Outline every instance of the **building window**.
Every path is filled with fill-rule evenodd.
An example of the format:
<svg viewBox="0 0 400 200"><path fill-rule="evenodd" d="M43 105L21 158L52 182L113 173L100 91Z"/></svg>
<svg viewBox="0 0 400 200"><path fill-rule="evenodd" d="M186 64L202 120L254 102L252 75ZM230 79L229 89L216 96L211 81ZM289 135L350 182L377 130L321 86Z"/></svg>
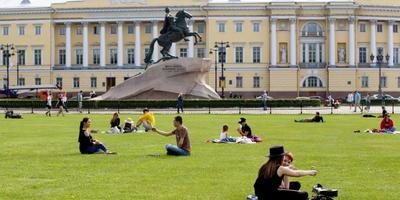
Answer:
<svg viewBox="0 0 400 200"><path fill-rule="evenodd" d="M236 33L237 32L243 32L243 23L239 22L235 24Z"/></svg>
<svg viewBox="0 0 400 200"><path fill-rule="evenodd" d="M313 76L311 76L306 79L305 80L302 85L304 86L302 87L309 88L318 88L323 87L323 85L322 80L317 77Z"/></svg>
<svg viewBox="0 0 400 200"><path fill-rule="evenodd" d="M256 88L260 88L260 77L258 76L254 76L253 79L253 87Z"/></svg>
<svg viewBox="0 0 400 200"><path fill-rule="evenodd" d="M252 62L255 63L260 63L261 61L261 48L259 47L253 47L252 50Z"/></svg>
<svg viewBox="0 0 400 200"><path fill-rule="evenodd" d="M146 24L148 25L145 25L145 34L151 34L152 32L152 26L150 24Z"/></svg>
<svg viewBox="0 0 400 200"><path fill-rule="evenodd" d="M9 27L7 26L3 26L3 30L2 33L3 31L3 36L8 36L9 34Z"/></svg>
<svg viewBox="0 0 400 200"><path fill-rule="evenodd" d="M56 80L56 85L60 87L64 86L63 85L63 78L61 77L57 77Z"/></svg>
<svg viewBox="0 0 400 200"><path fill-rule="evenodd" d="M317 60L316 59L317 52L316 45L317 44L314 43L310 44L305 44L308 45L308 58L309 58L308 62L311 63L316 63Z"/></svg>
<svg viewBox="0 0 400 200"><path fill-rule="evenodd" d="M73 80L73 88L79 88L80 86L80 78L78 77L74 77Z"/></svg>
<svg viewBox="0 0 400 200"><path fill-rule="evenodd" d="M226 63L226 48L219 48L218 51L218 62L221 63L223 62Z"/></svg>
<svg viewBox="0 0 400 200"><path fill-rule="evenodd" d="M243 86L243 77L241 76L236 76L236 88L242 88Z"/></svg>
<svg viewBox="0 0 400 200"><path fill-rule="evenodd" d="M41 78L37 77L36 79L35 77L35 84L36 86L41 85Z"/></svg>
<svg viewBox="0 0 400 200"><path fill-rule="evenodd" d="M382 76L381 79L381 86L384 88L388 87L387 86L387 77L386 76Z"/></svg>
<svg viewBox="0 0 400 200"><path fill-rule="evenodd" d="M400 54L399 48L394 48L393 51L393 60L394 64L399 64L399 52Z"/></svg>
<svg viewBox="0 0 400 200"><path fill-rule="evenodd" d="M96 48L97 49L93 49L93 64L97 65L100 64L100 49Z"/></svg>
<svg viewBox="0 0 400 200"><path fill-rule="evenodd" d="M113 25L110 25L110 33L111 35L115 35L117 32L117 26L115 24L111 24Z"/></svg>
<svg viewBox="0 0 400 200"><path fill-rule="evenodd" d="M25 65L25 56L26 58L25 54L25 50L18 50L17 53L17 65Z"/></svg>
<svg viewBox="0 0 400 200"><path fill-rule="evenodd" d="M134 25L128 25L128 34L134 34Z"/></svg>
<svg viewBox="0 0 400 200"><path fill-rule="evenodd" d="M225 32L225 23L218 23L218 28L219 32Z"/></svg>
<svg viewBox="0 0 400 200"><path fill-rule="evenodd" d="M25 86L25 78L19 78L18 82L18 86Z"/></svg>
<svg viewBox="0 0 400 200"><path fill-rule="evenodd" d="M41 35L41 26L40 25L36 25L35 28L35 35Z"/></svg>
<svg viewBox="0 0 400 200"><path fill-rule="evenodd" d="M76 35L82 35L82 26L77 26L76 31Z"/></svg>
<svg viewBox="0 0 400 200"><path fill-rule="evenodd" d="M377 32L382 33L383 31L383 24L377 24Z"/></svg>
<svg viewBox="0 0 400 200"><path fill-rule="evenodd" d="M253 24L253 32L260 32L260 23L256 22L254 23Z"/></svg>
<svg viewBox="0 0 400 200"><path fill-rule="evenodd" d="M360 47L359 50L359 63L363 64L367 63L367 48L365 47Z"/></svg>
<svg viewBox="0 0 400 200"><path fill-rule="evenodd" d="M64 49L59 49L59 64L61 65L65 65L66 63L66 50Z"/></svg>
<svg viewBox="0 0 400 200"><path fill-rule="evenodd" d="M366 32L366 24L365 23L361 23L360 26L360 32Z"/></svg>
<svg viewBox="0 0 400 200"><path fill-rule="evenodd" d="M25 26L24 25L20 25L19 28L19 35L21 36L25 35Z"/></svg>
<svg viewBox="0 0 400 200"><path fill-rule="evenodd" d="M135 50L134 48L131 48L127 49L127 54L128 64L134 64L135 62Z"/></svg>
<svg viewBox="0 0 400 200"><path fill-rule="evenodd" d="M197 58L204 58L205 56L205 48L197 48Z"/></svg>
<svg viewBox="0 0 400 200"><path fill-rule="evenodd" d="M362 76L361 81L361 87L364 88L368 88L369 86L369 77L367 76Z"/></svg>
<svg viewBox="0 0 400 200"><path fill-rule="evenodd" d="M97 88L97 77L91 77L90 79L91 85L90 83L91 87L92 88Z"/></svg>
<svg viewBox="0 0 400 200"><path fill-rule="evenodd" d="M93 28L93 33L94 35L98 35L99 34L98 25L94 25Z"/></svg>
<svg viewBox="0 0 400 200"><path fill-rule="evenodd" d="M83 49L77 49L75 50L75 54L76 64L78 65L82 65L83 63Z"/></svg>
<svg viewBox="0 0 400 200"><path fill-rule="evenodd" d="M42 50L40 49L35 49L34 52L34 65L41 65L42 63Z"/></svg>
<svg viewBox="0 0 400 200"><path fill-rule="evenodd" d="M197 32L200 33L205 33L205 24L203 23L198 23L197 26Z"/></svg>
<svg viewBox="0 0 400 200"><path fill-rule="evenodd" d="M117 62L118 54L117 49L113 48L111 49L110 50L110 64L117 64Z"/></svg>
<svg viewBox="0 0 400 200"><path fill-rule="evenodd" d="M235 47L235 62L238 63L243 63L243 53L244 55L243 51L243 47Z"/></svg>
<svg viewBox="0 0 400 200"><path fill-rule="evenodd" d="M59 30L59 35L65 35L66 33L66 27L65 26L61 26Z"/></svg>
<svg viewBox="0 0 400 200"><path fill-rule="evenodd" d="M180 57L187 57L188 55L187 48L180 48Z"/></svg>
<svg viewBox="0 0 400 200"><path fill-rule="evenodd" d="M393 24L393 31L394 33L398 33L398 25L397 24Z"/></svg>

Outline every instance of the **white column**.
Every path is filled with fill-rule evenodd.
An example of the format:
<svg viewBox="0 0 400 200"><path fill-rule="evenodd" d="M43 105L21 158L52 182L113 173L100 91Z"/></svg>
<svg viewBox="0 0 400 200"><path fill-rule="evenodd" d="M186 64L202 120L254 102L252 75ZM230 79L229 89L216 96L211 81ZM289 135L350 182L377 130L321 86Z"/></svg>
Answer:
<svg viewBox="0 0 400 200"><path fill-rule="evenodd" d="M51 66L54 67L55 65L55 50L56 52L55 47L55 28L56 24L53 22L51 22L51 31L50 29L51 33L50 32L51 36ZM1 53L0 54L0 65L2 65L2 57L3 57Z"/></svg>
<svg viewBox="0 0 400 200"><path fill-rule="evenodd" d="M393 67L394 63L393 56L393 29L394 21L390 20L388 23L388 52L389 58L388 65L389 67Z"/></svg>
<svg viewBox="0 0 400 200"><path fill-rule="evenodd" d="M136 21L135 24L135 66L139 67L140 65L141 67L141 41L140 39L141 35L140 26L140 22Z"/></svg>
<svg viewBox="0 0 400 200"><path fill-rule="evenodd" d="M355 66L355 29L354 25L355 21L354 17L350 17L349 20L349 28L348 32L349 36L348 35L349 39L349 66Z"/></svg>
<svg viewBox="0 0 400 200"><path fill-rule="evenodd" d="M290 65L292 66L296 66L297 62L296 61L296 52L297 54L296 47L296 42L297 44L296 37L296 20L297 19L293 18L291 19L290 20Z"/></svg>
<svg viewBox="0 0 400 200"><path fill-rule="evenodd" d="M192 37L189 38L188 47L188 56L189 58L193 58L194 56L194 38ZM193 32L193 23L195 22L191 21L189 23L189 31L192 32Z"/></svg>
<svg viewBox="0 0 400 200"><path fill-rule="evenodd" d="M105 67L106 65L106 41L105 22L101 22L100 25L100 65L101 67Z"/></svg>
<svg viewBox="0 0 400 200"><path fill-rule="evenodd" d="M322 62L325 62L325 45L323 42L321 45L322 53L322 57L321 55Z"/></svg>
<svg viewBox="0 0 400 200"><path fill-rule="evenodd" d="M373 61L372 65L376 65L374 64L376 61L377 54L376 43L376 20L371 20L370 23L370 49L371 55L372 53L375 57Z"/></svg>
<svg viewBox="0 0 400 200"><path fill-rule="evenodd" d="M315 46L316 50L316 63L320 63L320 50L319 52L320 48L320 43L316 43L315 45L317 46Z"/></svg>
<svg viewBox="0 0 400 200"><path fill-rule="evenodd" d="M335 25L336 19L332 18L329 18L329 56L329 66L335 66L336 64L336 56L335 33Z"/></svg>
<svg viewBox="0 0 400 200"><path fill-rule="evenodd" d="M153 21L153 22L152 26L153 25L152 29L153 39L158 37L158 21ZM159 44L155 43L152 57L152 58L155 63L158 59L159 52L158 45Z"/></svg>
<svg viewBox="0 0 400 200"><path fill-rule="evenodd" d="M270 47L271 53L271 66L276 66L277 64L277 52L276 35L276 25L277 19L273 18L272 17L270 21L271 25L271 42L270 40L271 49Z"/></svg>
<svg viewBox="0 0 400 200"><path fill-rule="evenodd" d="M66 59L65 66L67 67L71 67L71 23L67 22L66 24L65 22L66 30L65 28L66 32L66 42L65 46L66 52Z"/></svg>
<svg viewBox="0 0 400 200"><path fill-rule="evenodd" d="M81 23L83 24L83 67L88 67L88 59L89 61L88 55L89 57L88 50L89 52L88 48L89 44L88 46L88 23L86 22Z"/></svg>
<svg viewBox="0 0 400 200"><path fill-rule="evenodd" d="M123 59L123 51L124 47L123 42L123 22L118 22L118 52L117 65L118 67L122 67L123 65L124 60Z"/></svg>
<svg viewBox="0 0 400 200"><path fill-rule="evenodd" d="M0 50L0 66L3 66L3 51Z"/></svg>
<svg viewBox="0 0 400 200"><path fill-rule="evenodd" d="M173 43L171 46L170 51L169 49L169 53L173 56L176 56L177 55L176 50L176 43Z"/></svg>

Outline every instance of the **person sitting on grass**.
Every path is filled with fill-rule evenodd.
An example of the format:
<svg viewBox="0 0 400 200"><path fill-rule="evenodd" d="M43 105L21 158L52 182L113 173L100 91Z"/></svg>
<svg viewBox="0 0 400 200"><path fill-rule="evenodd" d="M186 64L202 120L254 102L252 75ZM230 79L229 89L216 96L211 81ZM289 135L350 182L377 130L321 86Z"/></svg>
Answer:
<svg viewBox="0 0 400 200"><path fill-rule="evenodd" d="M134 132L133 122L131 118L129 118L125 120L125 122L124 126L122 130L123 133L130 133Z"/></svg>
<svg viewBox="0 0 400 200"><path fill-rule="evenodd" d="M236 142L236 139L232 137L230 137L228 132L229 128L228 125L223 125L222 130L222 132L220 134L220 138L218 139L211 140L207 140L208 144L209 142L216 143L225 143L229 142L234 143Z"/></svg>
<svg viewBox="0 0 400 200"><path fill-rule="evenodd" d="M270 199L275 200L279 199L302 200L306 200L308 197L308 193L294 190L286 189L280 189L281 184L285 177L291 177L314 176L318 173L314 170L294 170L287 166L283 166L284 157L287 153L282 146L275 146L270 148L269 160L260 168L258 173L258 177L254 185L255 193L259 200L266 200Z"/></svg>
<svg viewBox="0 0 400 200"><path fill-rule="evenodd" d="M146 133L147 132L152 129L155 125L155 118L153 113L148 110L150 109L146 108L144 109L143 110L143 115L140 116L138 120L136 125L136 129L140 127L142 124L145 129Z"/></svg>
<svg viewBox="0 0 400 200"><path fill-rule="evenodd" d="M286 175L283 179L282 185L279 187L282 189L299 190L300 190L301 186L300 182L296 181L292 182L289 182L289 177L287 176ZM294 157L292 153L290 152L289 152L284 156L283 165L283 166L288 167L293 170L297 170L296 169L292 164Z"/></svg>
<svg viewBox="0 0 400 200"><path fill-rule="evenodd" d="M380 132L383 133L394 133L396 132L396 128L394 127L394 123L392 119L390 119L390 115L386 113L384 116L384 117L381 122L380 127Z"/></svg>
<svg viewBox="0 0 400 200"><path fill-rule="evenodd" d="M92 154L101 152L105 154L116 154L116 152L112 152L107 149L99 140L94 139L91 135L90 129L91 121L89 118L85 117L80 123L79 134L78 142L80 143L79 149L80 149L81 154Z"/></svg>
<svg viewBox="0 0 400 200"><path fill-rule="evenodd" d="M119 115L118 113L114 113L112 119L110 121L111 128L115 128L115 127L119 129L120 131L121 129L120 124L120 120Z"/></svg>
<svg viewBox="0 0 400 200"><path fill-rule="evenodd" d="M166 147L167 155L182 156L190 156L191 152L191 146L189 137L188 130L187 128L183 126L183 120L181 116L176 116L173 121L173 124L175 128L175 130L169 132L165 132L157 129L158 128L152 128L152 131L156 132L161 135L166 136L170 136L175 135L176 137L177 146L174 146L170 144L167 144Z"/></svg>
<svg viewBox="0 0 400 200"><path fill-rule="evenodd" d="M239 122L240 126L241 127L237 128L237 132L243 137L245 137L249 138L254 142L261 142L262 140L261 138L256 136L252 134L252 131L250 127L247 123L245 118L240 118Z"/></svg>
<svg viewBox="0 0 400 200"><path fill-rule="evenodd" d="M317 123L321 122L322 123L324 122L323 118L318 111L317 113L316 111L316 115L313 118L309 119L295 120L295 122L302 123L311 123L315 122Z"/></svg>

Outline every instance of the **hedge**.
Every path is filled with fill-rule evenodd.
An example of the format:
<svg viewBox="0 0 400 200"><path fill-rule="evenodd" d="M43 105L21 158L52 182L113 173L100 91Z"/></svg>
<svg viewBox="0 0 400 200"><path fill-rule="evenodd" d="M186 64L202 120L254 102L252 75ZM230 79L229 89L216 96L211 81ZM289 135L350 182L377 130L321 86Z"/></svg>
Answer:
<svg viewBox="0 0 400 200"><path fill-rule="evenodd" d="M114 108L127 109L142 108L146 107L151 108L167 108L176 107L176 101L172 100L156 100L152 101L146 100L123 100L119 101L115 100L105 100L101 101L83 101L83 108L99 109L106 108ZM184 108L223 108L236 107L253 108L262 106L262 101L253 99L229 99L225 100L184 100ZM317 107L321 105L320 100L305 100L283 99L268 100L268 107ZM0 102L0 107L9 108L44 108L46 103L45 101L36 100L20 99L2 99ZM77 107L78 103L77 101L68 101L68 107ZM55 106L57 102L55 100L52 105Z"/></svg>

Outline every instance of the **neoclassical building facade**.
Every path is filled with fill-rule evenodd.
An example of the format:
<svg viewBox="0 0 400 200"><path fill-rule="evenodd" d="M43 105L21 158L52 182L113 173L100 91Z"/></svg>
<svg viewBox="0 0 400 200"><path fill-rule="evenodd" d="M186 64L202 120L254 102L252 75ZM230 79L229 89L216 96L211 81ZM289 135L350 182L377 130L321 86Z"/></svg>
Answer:
<svg viewBox="0 0 400 200"><path fill-rule="evenodd" d="M158 36L163 24L165 6L170 6L172 13L184 9L192 14L193 18L188 22L190 30L198 32L204 40L195 46L193 39L175 44L171 49L172 54L182 57L210 58L213 62L208 79L210 85L221 91L220 85L218 80L221 76L221 61L224 61L225 92L248 97L254 97L264 91L269 91L272 97L325 96L330 93L338 97L355 90L365 93L376 93L379 85L379 66L383 67L381 82L384 92L400 96L400 2L388 0L364 0L298 1L292 0L282 1L266 0L262 1L230 0L179 0L58 0L48 1L30 0L12 1L0 0L0 44L14 44L14 55L7 59L5 49L0 52L0 74L3 84L7 83L6 67L8 60L10 67L10 86L19 85L29 85L60 84L67 92L90 91L103 92L144 70L144 57L148 50L151 40ZM215 49L215 42L229 42L229 48ZM383 63L377 63L378 51L384 56ZM160 54L154 54L153 59L159 58Z"/></svg>

